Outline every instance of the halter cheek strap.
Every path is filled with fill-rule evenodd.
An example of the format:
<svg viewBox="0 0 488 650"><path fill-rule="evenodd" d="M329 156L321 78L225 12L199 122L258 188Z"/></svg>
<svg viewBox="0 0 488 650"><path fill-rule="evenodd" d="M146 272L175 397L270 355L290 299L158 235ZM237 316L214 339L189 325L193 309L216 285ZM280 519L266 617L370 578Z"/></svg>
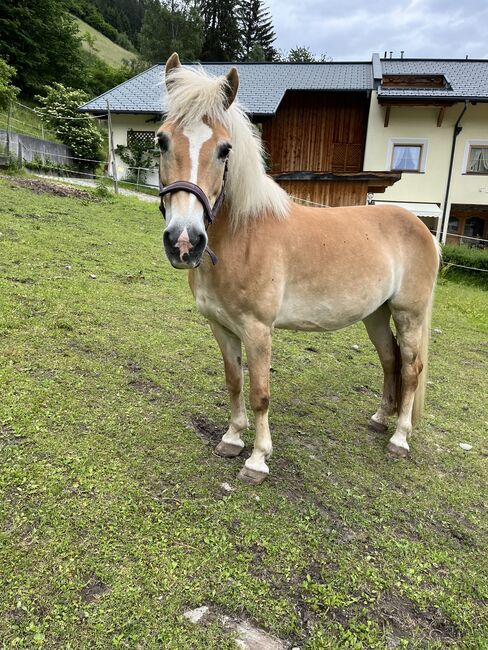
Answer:
<svg viewBox="0 0 488 650"><path fill-rule="evenodd" d="M165 186L160 182L160 190L159 195L161 199L159 208L162 213L166 220L166 212L163 200L164 196L173 192L182 191L192 194L198 199L202 206L207 223L206 230L215 220L225 198L225 185L227 174L228 162L226 159L225 164L221 191L214 204L213 209L207 197L201 187L189 181L177 181ZM217 258L211 249L207 246L205 250L209 255L213 265L217 263Z"/></svg>

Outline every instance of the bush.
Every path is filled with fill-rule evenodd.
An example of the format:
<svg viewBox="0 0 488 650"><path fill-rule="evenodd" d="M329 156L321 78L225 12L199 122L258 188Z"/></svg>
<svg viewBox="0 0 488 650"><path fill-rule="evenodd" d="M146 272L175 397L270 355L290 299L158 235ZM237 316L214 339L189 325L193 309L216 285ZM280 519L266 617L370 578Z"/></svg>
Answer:
<svg viewBox="0 0 488 650"><path fill-rule="evenodd" d="M85 114L80 114L77 110L78 106L87 101L88 95L82 91L67 87L59 83L55 83L45 87L46 96L36 96L40 104L42 116L61 141L72 149L75 157L82 159L88 159L87 164L80 163L80 168L94 168L101 159L102 136L95 121Z"/></svg>
<svg viewBox="0 0 488 650"><path fill-rule="evenodd" d="M444 245L442 251L444 265L454 264L469 267L488 270L488 249L483 249L461 245Z"/></svg>

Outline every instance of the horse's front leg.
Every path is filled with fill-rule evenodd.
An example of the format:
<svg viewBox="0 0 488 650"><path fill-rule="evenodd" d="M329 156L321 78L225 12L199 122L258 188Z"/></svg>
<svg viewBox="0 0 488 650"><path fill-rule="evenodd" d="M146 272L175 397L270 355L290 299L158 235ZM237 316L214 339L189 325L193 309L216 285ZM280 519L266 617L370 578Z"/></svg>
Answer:
<svg viewBox="0 0 488 650"><path fill-rule="evenodd" d="M240 434L249 426L243 393L243 381L242 362L241 341L233 333L216 323L211 322L210 325L213 333L218 343L223 357L224 363L226 382L230 397L231 407L231 421L228 429L215 449L216 453L224 457L234 457L240 454L245 446Z"/></svg>
<svg viewBox="0 0 488 650"><path fill-rule="evenodd" d="M250 403L255 416L256 435L253 451L239 474L239 478L244 482L250 484L261 484L269 474L269 468L265 461L269 458L272 452L272 443L268 420L268 414L270 397L269 380L271 357L271 330L259 322L245 327L245 333L243 340L246 350L250 381Z"/></svg>

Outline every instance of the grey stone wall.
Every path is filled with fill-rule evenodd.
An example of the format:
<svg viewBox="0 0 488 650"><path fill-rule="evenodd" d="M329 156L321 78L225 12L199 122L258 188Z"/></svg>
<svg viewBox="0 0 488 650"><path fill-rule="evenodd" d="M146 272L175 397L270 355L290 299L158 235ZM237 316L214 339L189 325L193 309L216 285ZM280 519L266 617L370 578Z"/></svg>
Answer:
<svg viewBox="0 0 488 650"><path fill-rule="evenodd" d="M65 145L56 143L31 136L16 133L11 131L8 139L6 130L0 128L0 150L6 151L7 147L7 142L9 142L9 153L18 158L20 165L25 161L31 161L36 155L44 161L48 160L62 164L69 164L69 156L73 156L71 149Z"/></svg>

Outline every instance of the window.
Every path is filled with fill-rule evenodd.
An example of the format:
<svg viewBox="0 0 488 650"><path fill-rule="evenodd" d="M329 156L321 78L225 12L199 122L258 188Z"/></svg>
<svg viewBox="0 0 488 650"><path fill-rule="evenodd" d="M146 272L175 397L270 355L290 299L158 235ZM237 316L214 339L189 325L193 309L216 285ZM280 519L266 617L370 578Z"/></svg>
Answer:
<svg viewBox="0 0 488 650"><path fill-rule="evenodd" d="M483 235L485 224L485 220L479 217L471 217L465 221L464 229L464 233L463 233L466 237L479 238L483 237Z"/></svg>
<svg viewBox="0 0 488 650"><path fill-rule="evenodd" d="M417 172L421 171L422 156L423 150L423 144L393 144L391 163L391 170L398 171L406 171Z"/></svg>
<svg viewBox="0 0 488 650"><path fill-rule="evenodd" d="M154 148L155 146L154 140L155 136L155 131L136 131L131 129L127 131L127 146L130 147L134 145L142 145L148 148Z"/></svg>
<svg viewBox="0 0 488 650"><path fill-rule="evenodd" d="M468 159L466 171L467 173L488 174L488 145L471 145L469 149Z"/></svg>
<svg viewBox="0 0 488 650"><path fill-rule="evenodd" d="M459 227L459 219L456 217L450 216L448 226L448 232L451 233L458 233Z"/></svg>

